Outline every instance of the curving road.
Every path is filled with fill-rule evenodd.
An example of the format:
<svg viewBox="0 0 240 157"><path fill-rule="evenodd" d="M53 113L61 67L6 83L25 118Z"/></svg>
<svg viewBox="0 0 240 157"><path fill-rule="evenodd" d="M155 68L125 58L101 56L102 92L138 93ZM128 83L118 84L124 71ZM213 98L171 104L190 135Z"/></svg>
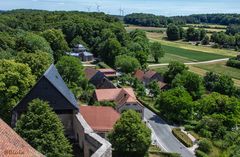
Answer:
<svg viewBox="0 0 240 157"><path fill-rule="evenodd" d="M195 62L190 62L184 63L185 65L189 65L204 64L213 63L217 62L226 61L230 58L222 58L224 59L219 59L207 61ZM160 64L152 64L148 65L149 67L162 66L166 66L170 64L168 63L164 63Z"/></svg>
<svg viewBox="0 0 240 157"><path fill-rule="evenodd" d="M145 118L148 122L148 124L154 132L157 144L165 151L168 152L173 152L181 154L182 157L194 157L195 155L189 150L179 141L176 138L171 132L171 130L172 126L169 125L153 112L146 108L144 110L144 120Z"/></svg>

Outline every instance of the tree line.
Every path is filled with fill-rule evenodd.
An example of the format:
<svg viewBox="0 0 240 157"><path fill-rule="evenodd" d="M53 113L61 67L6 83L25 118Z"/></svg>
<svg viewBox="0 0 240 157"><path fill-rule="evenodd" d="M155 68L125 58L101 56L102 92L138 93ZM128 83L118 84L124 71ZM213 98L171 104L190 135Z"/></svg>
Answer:
<svg viewBox="0 0 240 157"><path fill-rule="evenodd" d="M166 26L171 23L184 25L187 24L198 24L202 23L213 24L227 25L234 24L240 24L240 15L238 14L197 14L186 16L171 16L173 17L158 16L153 14L137 13L134 13L124 16L124 22L128 24L140 25L141 26L161 27Z"/></svg>

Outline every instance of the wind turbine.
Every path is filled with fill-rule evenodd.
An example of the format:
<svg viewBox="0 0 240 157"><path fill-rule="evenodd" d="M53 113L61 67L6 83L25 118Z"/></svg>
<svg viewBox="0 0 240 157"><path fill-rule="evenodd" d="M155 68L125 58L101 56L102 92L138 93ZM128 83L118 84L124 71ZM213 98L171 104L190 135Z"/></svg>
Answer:
<svg viewBox="0 0 240 157"><path fill-rule="evenodd" d="M97 11L100 12L100 5L96 3Z"/></svg>
<svg viewBox="0 0 240 157"><path fill-rule="evenodd" d="M88 7L87 8L88 12L90 12L91 8L90 6Z"/></svg>

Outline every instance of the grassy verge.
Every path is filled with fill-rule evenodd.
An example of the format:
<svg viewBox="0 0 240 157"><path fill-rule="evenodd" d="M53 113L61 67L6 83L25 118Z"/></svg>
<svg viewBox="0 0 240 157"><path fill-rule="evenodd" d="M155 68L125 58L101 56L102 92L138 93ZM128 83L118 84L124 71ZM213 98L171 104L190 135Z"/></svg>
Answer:
<svg viewBox="0 0 240 157"><path fill-rule="evenodd" d="M107 65L107 64L103 62L99 62L98 65L100 68L111 68L111 67Z"/></svg>
<svg viewBox="0 0 240 157"><path fill-rule="evenodd" d="M187 147L192 147L193 146L193 142L191 140L186 134L182 132L180 128L173 128L172 131L173 135L181 142Z"/></svg>
<svg viewBox="0 0 240 157"><path fill-rule="evenodd" d="M180 157L180 155L176 153L172 153L162 152L161 151L158 147L151 145L153 146L150 146L148 153L149 151L148 157Z"/></svg>
<svg viewBox="0 0 240 157"><path fill-rule="evenodd" d="M158 115L160 114L160 112L156 107L155 109L154 103L155 105L155 100L151 99L153 98L145 97L140 97L142 98L139 97L138 99L141 103L142 104L146 107L153 112Z"/></svg>

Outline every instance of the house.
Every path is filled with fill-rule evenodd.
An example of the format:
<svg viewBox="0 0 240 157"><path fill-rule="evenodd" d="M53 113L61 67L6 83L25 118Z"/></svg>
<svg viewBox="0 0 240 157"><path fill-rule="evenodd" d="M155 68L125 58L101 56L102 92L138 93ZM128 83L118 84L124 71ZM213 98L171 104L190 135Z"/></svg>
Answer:
<svg viewBox="0 0 240 157"><path fill-rule="evenodd" d="M91 157L89 156L96 157L100 156L103 157L107 157L112 156L112 151L111 144L105 139L95 133L82 116L79 112L78 104L74 96L71 92L67 87L54 65L52 64L39 80L29 92L16 106L12 111L12 126L15 126L16 121L18 120L21 114L26 112L28 103L34 99L38 98L45 101L48 101L50 105L58 116L63 124L65 131L65 135L73 141L75 146L82 148L84 153L84 157ZM1 131L0 139L0 144L3 141L1 137L3 134ZM8 147L8 145L4 146L0 145L0 151L3 150L1 147ZM76 155L79 149L74 149ZM16 146L15 147L17 148L19 143L15 142ZM13 150L9 150L13 152L19 149L14 149ZM28 149L23 148L22 152ZM12 148L10 144L9 143L9 148ZM25 153L23 156L28 157ZM21 156L17 155L13 154L16 156ZM35 156L33 155L29 155L29 156ZM1 157L2 153L0 153Z"/></svg>
<svg viewBox="0 0 240 157"><path fill-rule="evenodd" d="M94 85L97 89L101 89L116 88L114 84L100 71L93 68L87 67L86 69L85 67L84 73L85 71L85 75L88 81Z"/></svg>
<svg viewBox="0 0 240 157"><path fill-rule="evenodd" d="M78 104L73 94L68 88L64 82L62 78L58 72L55 66L52 64L49 68L43 75L40 79L29 92L14 108L12 111L12 126L15 126L16 121L20 118L21 114L27 111L27 107L29 102L30 102L34 99L38 98L45 101L48 101L50 105L61 120L64 126L66 135L69 136L72 134L73 127L72 125L73 121L72 119L72 115L78 112L79 110Z"/></svg>
<svg viewBox="0 0 240 157"><path fill-rule="evenodd" d="M145 85L148 85L151 81L155 81L154 80L158 82L159 86L161 89L165 89L167 88L167 84L164 81L164 77L162 76L158 73L152 70L145 71L139 70L137 70L134 75L135 77Z"/></svg>
<svg viewBox="0 0 240 157"><path fill-rule="evenodd" d="M87 50L87 49L81 44L77 44L72 48L73 52L79 52L77 53L84 52Z"/></svg>
<svg viewBox="0 0 240 157"><path fill-rule="evenodd" d="M107 138L107 134L114 129L113 128L113 127L116 122L120 117L120 114L111 107L101 106L80 106L80 112L83 117L89 125L93 130L95 132L99 135L104 138Z"/></svg>
<svg viewBox="0 0 240 157"><path fill-rule="evenodd" d="M81 59L81 61L86 62L93 61L94 58L92 53L88 52L86 48L82 45L80 44L75 45L72 49L72 52L66 52L66 54L71 56L76 57Z"/></svg>
<svg viewBox="0 0 240 157"><path fill-rule="evenodd" d="M41 153L36 150L31 146L22 138L9 126L1 119L0 120L0 151L1 157L7 157L11 156L22 157L45 157Z"/></svg>
<svg viewBox="0 0 240 157"><path fill-rule="evenodd" d="M100 102L107 101L113 101L116 103L116 107L115 109L120 113L124 112L126 110L132 109L140 113L140 114L143 119L144 111L144 107L137 99L132 88L117 88L113 89L96 89L94 93L94 98L95 100Z"/></svg>
<svg viewBox="0 0 240 157"><path fill-rule="evenodd" d="M117 76L116 70L109 68L105 68L107 69L99 69L97 70L101 72L108 78L112 78Z"/></svg>

